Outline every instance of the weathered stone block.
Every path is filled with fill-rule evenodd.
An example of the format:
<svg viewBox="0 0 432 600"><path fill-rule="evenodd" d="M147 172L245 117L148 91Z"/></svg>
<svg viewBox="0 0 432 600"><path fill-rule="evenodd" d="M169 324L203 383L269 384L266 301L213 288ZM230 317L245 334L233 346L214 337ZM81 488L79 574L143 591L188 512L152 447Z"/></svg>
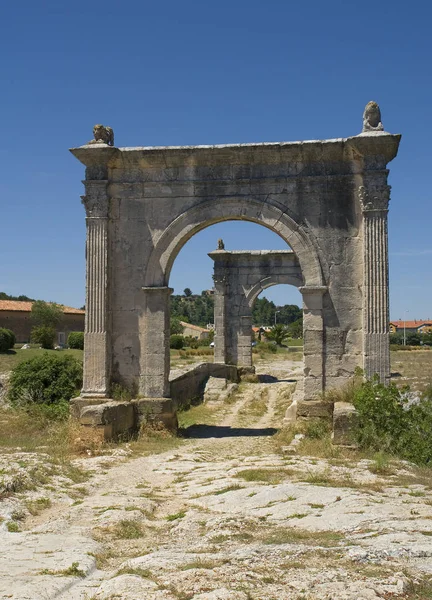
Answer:
<svg viewBox="0 0 432 600"><path fill-rule="evenodd" d="M351 445L355 444L355 439L354 430L358 420L358 414L354 406L351 404L343 402L338 402L334 404L333 419L333 443L337 445Z"/></svg>
<svg viewBox="0 0 432 600"><path fill-rule="evenodd" d="M84 407L96 405L103 404L107 402L107 398L89 398L77 397L70 400L70 413L74 418L79 419L81 414L81 411Z"/></svg>
<svg viewBox="0 0 432 600"><path fill-rule="evenodd" d="M105 439L114 439L126 434L132 433L136 427L135 409L132 403L111 401L100 404L96 404L85 406L81 409L79 419L81 425L103 428Z"/></svg>
<svg viewBox="0 0 432 600"><path fill-rule="evenodd" d="M170 398L152 398L150 399L138 399L131 401L137 411L138 425L141 425L145 423L154 424L160 424L167 428L169 431L177 431L178 423L176 413L177 407L175 402Z"/></svg>
<svg viewBox="0 0 432 600"><path fill-rule="evenodd" d="M333 403L327 402L320 400L306 400L304 401L297 401L297 417L322 418L331 418L333 413Z"/></svg>

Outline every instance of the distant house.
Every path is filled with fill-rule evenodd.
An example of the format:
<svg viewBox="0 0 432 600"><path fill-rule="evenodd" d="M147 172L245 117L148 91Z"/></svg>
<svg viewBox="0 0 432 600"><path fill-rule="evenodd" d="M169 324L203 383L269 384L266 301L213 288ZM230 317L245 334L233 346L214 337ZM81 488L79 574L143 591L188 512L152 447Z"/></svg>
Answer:
<svg viewBox="0 0 432 600"><path fill-rule="evenodd" d="M8 300L0 300L0 327L8 328L14 332L17 343L25 343L30 341L31 330L34 324L31 319L31 314L32 302ZM64 306L64 318L57 328L57 344L66 346L68 334L72 331L84 331L85 310Z"/></svg>
<svg viewBox="0 0 432 600"><path fill-rule="evenodd" d="M432 320L420 320L408 321L399 320L390 322L390 333L398 333L402 332L409 333L428 333L432 332Z"/></svg>
<svg viewBox="0 0 432 600"><path fill-rule="evenodd" d="M190 336L198 340L204 339L208 337L210 332L209 329L181 321L179 322L183 328L183 336Z"/></svg>

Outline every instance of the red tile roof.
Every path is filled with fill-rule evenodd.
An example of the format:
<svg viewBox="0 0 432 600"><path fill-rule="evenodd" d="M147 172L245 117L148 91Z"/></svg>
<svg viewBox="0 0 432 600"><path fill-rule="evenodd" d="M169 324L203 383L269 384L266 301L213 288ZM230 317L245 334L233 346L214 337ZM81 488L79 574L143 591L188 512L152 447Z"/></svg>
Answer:
<svg viewBox="0 0 432 600"><path fill-rule="evenodd" d="M31 312L33 302L26 301L4 300L0 300L0 311L14 311ZM64 313L69 314L85 314L84 310L66 306L59 305L63 308Z"/></svg>
<svg viewBox="0 0 432 600"><path fill-rule="evenodd" d="M432 320L416 320L412 321L394 320L390 322L391 324L398 328L403 328L405 323L405 328L417 328L423 325L431 325L432 327Z"/></svg>

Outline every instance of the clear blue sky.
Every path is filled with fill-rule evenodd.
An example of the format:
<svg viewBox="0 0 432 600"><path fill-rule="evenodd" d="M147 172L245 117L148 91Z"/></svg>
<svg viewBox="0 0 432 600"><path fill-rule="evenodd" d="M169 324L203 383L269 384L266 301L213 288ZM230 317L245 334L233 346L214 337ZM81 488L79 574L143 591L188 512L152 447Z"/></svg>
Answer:
<svg viewBox="0 0 432 600"><path fill-rule="evenodd" d="M430 144L432 116L431 39L432 4L426 0L407 3L396 0L372 3L312 0L303 2L285 0L175 1L119 0L61 2L52 0L1 2L0 17L2 142L0 146L1 167L0 192L0 290L79 306L84 303L84 210L80 202L84 167L66 150L90 140L95 122L113 126L117 146L199 144L274 141L344 137L360 133L363 107L371 99L379 102L386 131L404 134L398 157L390 164L392 192L389 220L391 271L391 318L432 318L431 156ZM283 248L283 243L275 234L253 224L233 222L214 226L196 235L178 255L170 282L178 293L188 286L196 293L211 286L211 262L206 253L215 247L217 237L223 237L228 249ZM298 291L279 285L265 294L279 303L299 302Z"/></svg>

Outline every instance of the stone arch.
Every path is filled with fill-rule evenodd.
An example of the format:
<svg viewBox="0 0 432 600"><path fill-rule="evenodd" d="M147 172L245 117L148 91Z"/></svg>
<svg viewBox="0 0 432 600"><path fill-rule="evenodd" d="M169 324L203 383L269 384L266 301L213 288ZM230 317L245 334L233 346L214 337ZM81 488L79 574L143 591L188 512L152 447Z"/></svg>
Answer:
<svg viewBox="0 0 432 600"><path fill-rule="evenodd" d="M271 275L260 280L246 293L245 297L248 304L251 310L255 301L262 291L268 288L276 285L283 284L291 285L297 288L305 284L297 276L289 275Z"/></svg>
<svg viewBox="0 0 432 600"><path fill-rule="evenodd" d="M268 201L264 202L254 199L234 198L213 199L204 201L186 210L174 220L162 233L157 240L149 259L146 271L144 287L160 287L167 286L174 261L183 246L197 233L204 228L223 221L242 220L256 223L264 226L276 233L291 247L299 260L304 280L304 285L311 286L321 286L325 285L323 278L322 259L316 247L312 234L294 220L287 212L283 212L276 202Z"/></svg>

